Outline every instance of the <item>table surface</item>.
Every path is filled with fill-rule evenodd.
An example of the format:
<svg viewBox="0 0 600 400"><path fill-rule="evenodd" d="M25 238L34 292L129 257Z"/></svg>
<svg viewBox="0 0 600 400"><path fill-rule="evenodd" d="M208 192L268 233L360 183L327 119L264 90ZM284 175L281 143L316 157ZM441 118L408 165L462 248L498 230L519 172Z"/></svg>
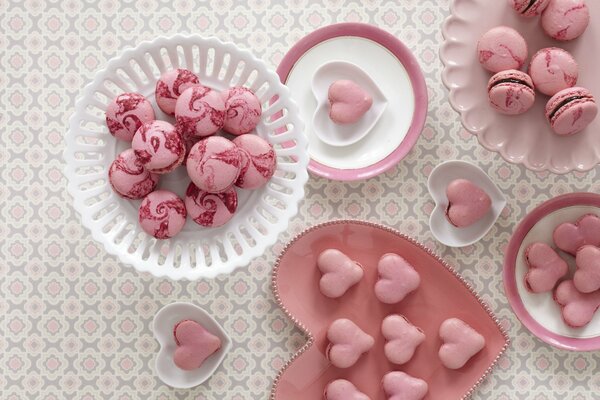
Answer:
<svg viewBox="0 0 600 400"><path fill-rule="evenodd" d="M274 376L282 365L306 340L275 304L270 288L270 272L278 253L292 236L313 224L339 218L354 218L384 223L418 239L452 263L493 308L512 338L512 345L495 370L474 395L474 399L593 399L600 391L600 367L596 354L580 354L552 349L528 333L514 316L504 295L501 276L503 254L515 225L536 205L557 195L574 191L600 192L596 169L588 173L559 176L527 171L521 166L509 165L496 154L486 151L460 125L458 116L450 107L440 77L442 66L437 54L442 39L440 27L449 10L449 0L366 0L313 2L308 0L272 1L113 0L85 1L0 0L0 110L0 166L0 398L5 399L266 399ZM300 211L278 244L250 265L226 277L200 282L174 282L141 274L108 255L82 227L67 195L62 154L67 123L82 87L120 50L157 36L188 32L212 35L248 48L274 69L288 49L304 35L324 25L346 21L372 23L396 35L413 50L425 72L430 96L430 109L425 129L415 148L399 166L384 175L365 182L346 184L311 177ZM191 301L210 311L232 336L234 348L214 376L205 384L190 390L173 390L154 376L153 361L158 346L149 327L157 309L174 301ZM442 160L457 158L474 162L484 169L504 192L509 202L497 224L480 243L461 249L448 249L435 241L428 228L428 217L434 206L426 188L427 175Z"/></svg>

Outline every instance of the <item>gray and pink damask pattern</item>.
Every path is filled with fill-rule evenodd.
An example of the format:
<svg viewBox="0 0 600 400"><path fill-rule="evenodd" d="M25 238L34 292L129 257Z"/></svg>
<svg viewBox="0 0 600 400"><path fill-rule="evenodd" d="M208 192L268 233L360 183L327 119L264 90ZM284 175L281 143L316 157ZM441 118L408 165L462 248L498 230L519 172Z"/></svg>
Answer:
<svg viewBox="0 0 600 400"><path fill-rule="evenodd" d="M0 398L4 400L97 400L247 400L266 399L277 371L306 340L276 305L270 290L270 272L278 253L292 236L313 224L337 218L356 218L385 223L427 244L457 268L493 308L514 341L496 369L473 396L477 399L589 400L600 391L600 363L596 354L581 354L551 349L525 331L510 309L504 296L501 277L502 257L515 224L539 202L570 191L600 191L598 170L561 176L527 171L521 166L510 165L478 145L475 138L460 127L458 116L449 106L440 76L442 66L438 58L441 24L449 12L449 0L347 0L316 1L222 0L199 2L189 0L83 1L0 0L0 83L1 135L0 163ZM81 89L107 61L123 49L163 34L190 32L216 36L248 49L275 68L287 50L300 38L323 25L345 21L371 22L398 36L415 53L426 75L431 105L426 126L415 148L396 169L366 182L346 184L311 177L300 212L276 246L248 266L226 277L196 282L175 282L136 272L105 253L80 224L67 193L62 155L67 124ZM453 158L474 161L483 168L504 192L509 202L496 225L480 243L461 249L448 249L435 241L426 224L434 205L425 188L428 175L441 160ZM158 346L151 333L151 320L160 307L174 301L192 301L210 312L232 336L233 348L215 375L203 385L189 390L173 390L160 382L152 370Z"/></svg>

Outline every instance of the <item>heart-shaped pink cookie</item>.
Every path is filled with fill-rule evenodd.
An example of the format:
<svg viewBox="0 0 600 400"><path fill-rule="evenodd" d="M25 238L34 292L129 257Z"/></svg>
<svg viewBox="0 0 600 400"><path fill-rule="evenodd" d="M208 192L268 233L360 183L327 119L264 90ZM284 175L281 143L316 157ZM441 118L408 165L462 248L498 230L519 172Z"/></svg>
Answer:
<svg viewBox="0 0 600 400"><path fill-rule="evenodd" d="M446 215L450 223L455 226L460 228L469 226L475 223L484 217L490 211L492 203L491 199L485 191L467 179L456 179L447 186L446 193L448 200L448 206L446 211Z"/></svg>
<svg viewBox="0 0 600 400"><path fill-rule="evenodd" d="M408 362L413 356L417 348L426 338L424 332L419 328L411 324L406 317L399 315L390 315L383 320L382 327L382 334L386 340L384 351L387 358L390 362L400 365Z"/></svg>
<svg viewBox="0 0 600 400"><path fill-rule="evenodd" d="M541 293L553 290L557 283L568 271L568 264L547 244L538 242L532 244L526 249L525 254L526 262L529 268L525 276L525 285L528 290L534 293Z"/></svg>
<svg viewBox="0 0 600 400"><path fill-rule="evenodd" d="M347 319L337 319L328 327L327 338L329 342L326 352L327 357L333 366L340 368L348 368L354 365L358 360L362 354L370 350L373 346L375 342L373 338L362 330L353 322Z"/></svg>
<svg viewBox="0 0 600 400"><path fill-rule="evenodd" d="M337 379L337 380L330 382L327 386L324 393L324 400L371 400L369 397L360 391L350 382L346 380L342 379Z"/></svg>
<svg viewBox="0 0 600 400"><path fill-rule="evenodd" d="M383 378L382 385L388 400L420 400L424 398L428 391L428 385L426 381L411 376L403 372L395 371L386 374Z"/></svg>
<svg viewBox="0 0 600 400"><path fill-rule="evenodd" d="M570 254L575 255L578 249L586 245L600 246L600 218L597 216L592 214L588 214L581 217L576 223L563 223L556 228L553 233L553 240L558 248Z"/></svg>
<svg viewBox="0 0 600 400"><path fill-rule="evenodd" d="M561 311L564 322L569 326L577 328L587 325L593 318L595 313L600 306L600 292L584 293L579 292L571 279L560 283L557 287L554 294L554 299L561 307Z"/></svg>
<svg viewBox="0 0 600 400"><path fill-rule="evenodd" d="M216 336L211 333L198 323L190 320L184 320L175 325L174 330L174 335L177 346L173 358L175 365L184 370L192 370L200 367L206 359L220 349L221 345L221 340Z"/></svg>
<svg viewBox="0 0 600 400"><path fill-rule="evenodd" d="M350 288L356 284L363 278L364 272L362 266L351 259L347 255L336 249L327 249L320 254L317 260L317 265L322 274L323 274L319 282L321 293L330 298L338 298L344 295Z"/></svg>
<svg viewBox="0 0 600 400"><path fill-rule="evenodd" d="M332 121L338 124L351 124L356 122L372 107L373 100L372 96L356 83L350 80L339 80L332 83L329 88L328 94L328 98L330 105L329 115Z"/></svg>
<svg viewBox="0 0 600 400"><path fill-rule="evenodd" d="M590 245L585 245L578 250L576 256L576 261L577 269L574 275L573 281L576 288L583 293L590 293L600 289L600 248Z"/></svg>
<svg viewBox="0 0 600 400"><path fill-rule="evenodd" d="M417 271L405 259L398 255L393 253L389 253L382 256L378 263L378 270L379 278L375 285L375 296L382 302L388 304L395 304L401 301L410 293L417 289L420 284L420 277Z"/></svg>
<svg viewBox="0 0 600 400"><path fill-rule="evenodd" d="M444 321L441 325L439 331L439 336L443 343L438 352L440 360L444 366L450 369L460 369L475 355L481 351L485 346L485 338L468 324L457 318L451 318Z"/></svg>

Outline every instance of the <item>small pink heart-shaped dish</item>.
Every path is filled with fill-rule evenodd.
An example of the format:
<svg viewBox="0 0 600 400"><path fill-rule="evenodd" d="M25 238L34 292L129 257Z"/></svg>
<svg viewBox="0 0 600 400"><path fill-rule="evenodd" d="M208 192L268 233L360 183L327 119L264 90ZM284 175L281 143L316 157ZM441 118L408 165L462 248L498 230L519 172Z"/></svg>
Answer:
<svg viewBox="0 0 600 400"><path fill-rule="evenodd" d="M343 296L350 288L358 283L363 277L364 273L361 265L355 262L339 250L335 249L327 249L320 254L317 261L317 265L322 274L319 284L322 293L329 298L338 298Z"/></svg>
<svg viewBox="0 0 600 400"><path fill-rule="evenodd" d="M172 303L162 308L156 315L152 325L155 337L160 346L155 366L158 377L166 384L175 388L190 388L201 384L213 374L222 362L231 347L231 340L221 326L205 311L193 304L187 303ZM207 347L197 348L201 345Z"/></svg>
<svg viewBox="0 0 600 400"><path fill-rule="evenodd" d="M428 385L424 380L413 377L403 372L395 371L386 374L382 381L383 388L388 400L420 400L424 398L428 391Z"/></svg>
<svg viewBox="0 0 600 400"><path fill-rule="evenodd" d="M444 321L441 325L439 331L439 337L443 341L438 354L443 365L448 368L454 370L462 368L467 362L484 348L486 342L484 337L469 325L463 321L457 318L451 318Z"/></svg>

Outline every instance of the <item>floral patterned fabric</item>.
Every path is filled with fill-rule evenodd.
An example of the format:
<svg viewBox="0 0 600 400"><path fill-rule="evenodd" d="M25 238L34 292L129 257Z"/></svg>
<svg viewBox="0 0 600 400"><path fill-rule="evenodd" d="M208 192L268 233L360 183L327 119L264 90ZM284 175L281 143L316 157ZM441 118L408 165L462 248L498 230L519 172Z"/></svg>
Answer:
<svg viewBox="0 0 600 400"><path fill-rule="evenodd" d="M529 334L515 318L504 295L501 274L504 251L515 225L540 202L569 191L600 191L597 170L563 176L529 172L483 149L460 125L458 116L450 107L440 77L442 66L438 58L442 22L449 12L449 0L332 0L321 2L302 0L197 1L187 0L112 0L86 1L0 0L0 138L0 361L0 398L6 400L29 399L112 399L116 400L151 399L266 399L277 370L306 340L275 304L270 288L270 273L278 253L292 236L313 224L339 218L356 218L387 224L428 245L456 267L494 309L512 338L512 345L495 370L473 397L477 399L594 399L600 392L598 355L555 350ZM311 177L300 211L278 244L246 268L214 280L194 282L174 282L139 273L107 254L81 225L66 191L62 156L65 134L77 95L98 70L123 49L160 35L188 32L216 36L249 49L275 69L287 50L304 35L322 26L341 21L358 21L374 24L396 35L413 50L426 74L431 103L426 126L415 148L395 170L365 182L347 184ZM495 227L477 244L461 249L448 249L436 242L428 230L428 217L434 206L426 188L427 175L442 160L456 158L475 162L484 169L506 194L509 203ZM153 363L158 345L151 333L151 320L159 308L174 301L191 301L209 310L232 336L234 348L209 382L190 390L172 390L155 377Z"/></svg>

